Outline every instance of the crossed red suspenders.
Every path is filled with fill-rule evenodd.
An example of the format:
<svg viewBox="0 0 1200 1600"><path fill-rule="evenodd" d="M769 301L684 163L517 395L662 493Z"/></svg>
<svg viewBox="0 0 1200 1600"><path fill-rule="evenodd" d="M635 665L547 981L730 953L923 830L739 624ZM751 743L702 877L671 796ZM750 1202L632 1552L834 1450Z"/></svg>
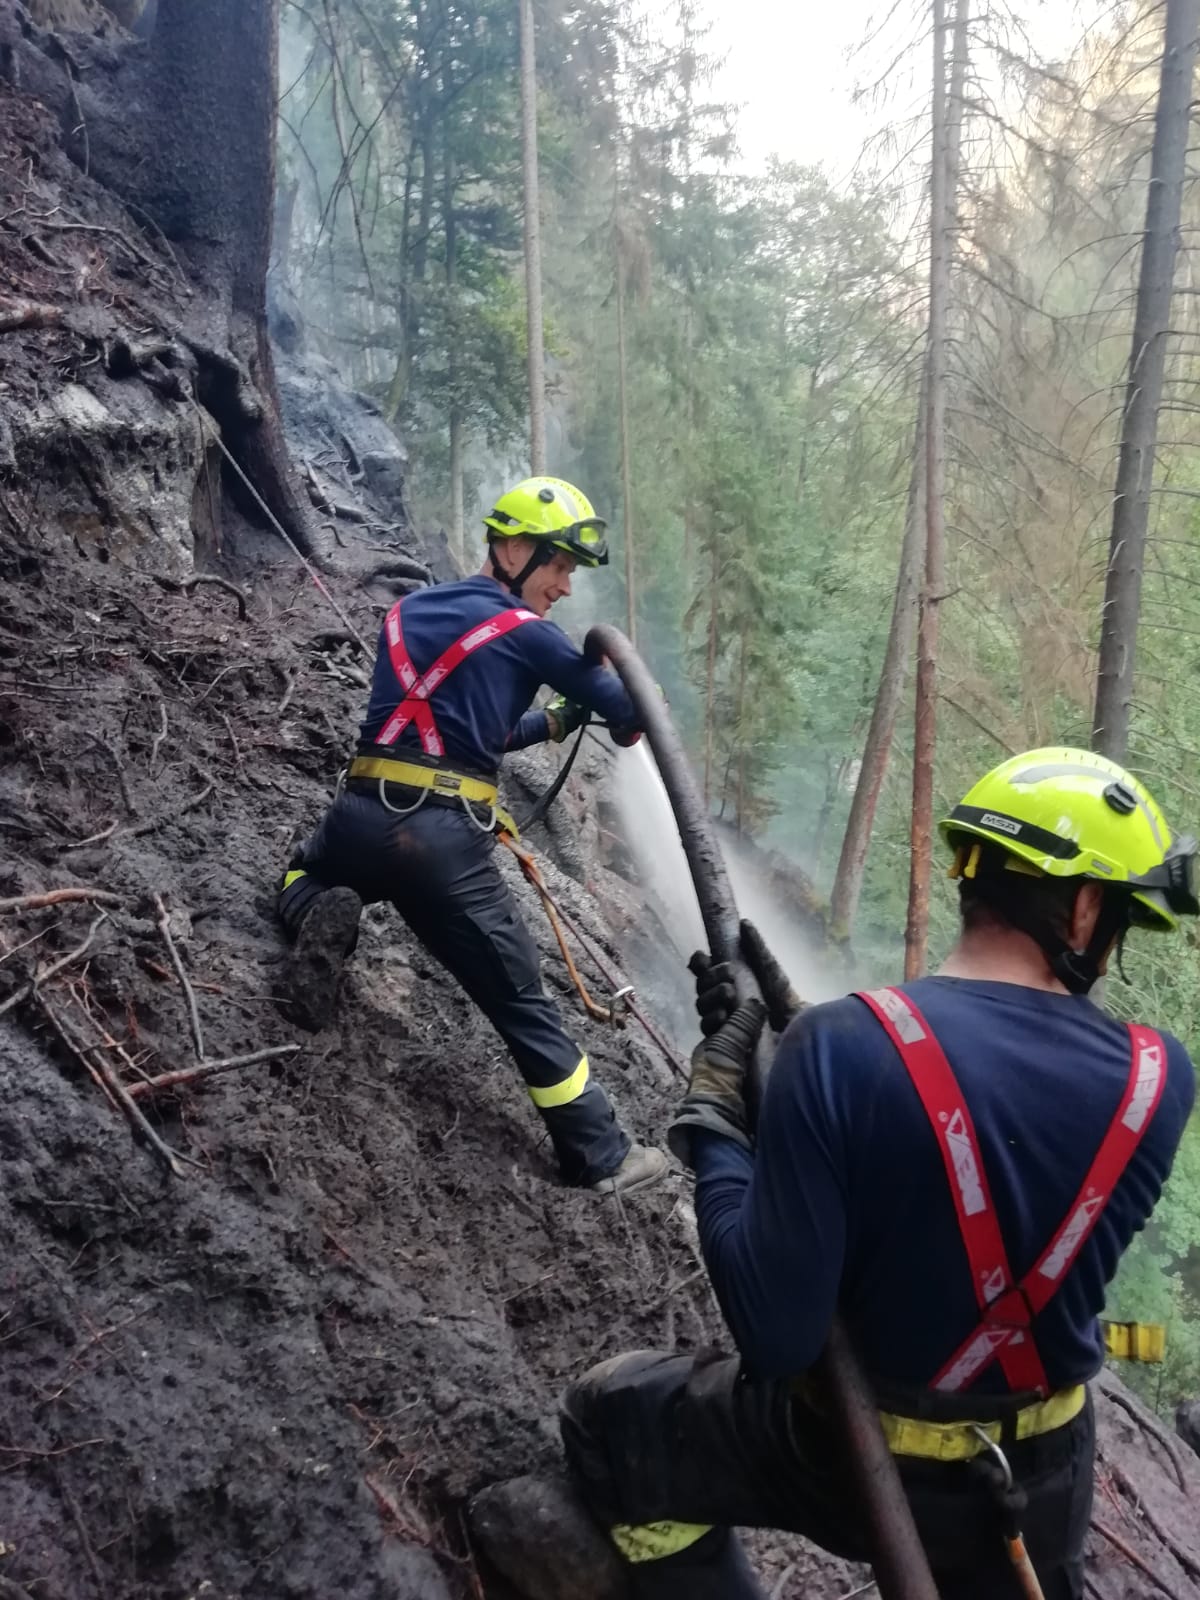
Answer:
<svg viewBox="0 0 1200 1600"><path fill-rule="evenodd" d="M859 993L888 1033L911 1078L938 1140L955 1204L963 1244L970 1263L981 1322L932 1379L931 1388L948 1392L963 1390L994 1361L998 1360L1011 1390L1046 1395L1051 1391L1030 1325L1062 1284L1137 1148L1161 1098L1166 1079L1166 1053L1160 1036L1148 1027L1130 1026L1131 1062L1127 1086L1110 1126L1068 1214L1031 1270L1019 1283L1014 1283L969 1110L945 1054L915 1003L896 988Z"/></svg>
<svg viewBox="0 0 1200 1600"><path fill-rule="evenodd" d="M380 745L392 745L410 722L415 723L425 753L435 756L444 755L445 750L428 698L470 654L526 623L538 620L536 613L525 609L511 609L469 630L440 655L423 675L418 674L405 646L401 621L401 602L397 602L389 612L384 622L384 635L392 668L406 696L392 713L374 742Z"/></svg>

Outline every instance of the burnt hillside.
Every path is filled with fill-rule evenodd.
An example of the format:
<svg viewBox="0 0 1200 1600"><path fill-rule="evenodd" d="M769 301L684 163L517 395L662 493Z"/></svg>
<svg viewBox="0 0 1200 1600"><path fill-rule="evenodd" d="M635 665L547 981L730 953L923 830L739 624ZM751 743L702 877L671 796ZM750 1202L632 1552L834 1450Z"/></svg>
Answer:
<svg viewBox="0 0 1200 1600"><path fill-rule="evenodd" d="M555 1462L554 1399L568 1374L627 1345L701 1346L723 1336L697 1260L685 1182L622 1206L558 1188L537 1124L497 1039L383 907L371 912L335 1025L314 1038L290 1030L275 1004L285 954L273 920L274 889L292 841L319 816L353 731L364 671L341 620L230 475L194 380L222 359L202 338L205 290L166 243L65 156L61 130L28 80L0 84L0 1214L0 1600L328 1600L421 1600L506 1593L470 1548L460 1508L478 1486ZM326 587L368 638L391 595L444 570L440 542L420 539L405 515L403 453L373 412L295 348L279 372L293 449L327 533ZM1092 1576L1094 1594L1200 1596L1200 1464L1120 1391L1102 1403L1104 1472ZM593 800L603 765L592 763L562 802L544 871L574 920L618 968L627 963L604 910L630 930L637 899L601 860ZM616 1034L581 1015L541 914L521 887L550 981L634 1132L660 1138L675 1093L669 1068L636 1027ZM766 1536L757 1548L780 1597L844 1595L864 1580L795 1542ZM0 17L55 72L69 47L6 1ZM147 1081L197 1064L268 1052L269 1058L175 1087ZM545 779L534 764L515 799Z"/></svg>

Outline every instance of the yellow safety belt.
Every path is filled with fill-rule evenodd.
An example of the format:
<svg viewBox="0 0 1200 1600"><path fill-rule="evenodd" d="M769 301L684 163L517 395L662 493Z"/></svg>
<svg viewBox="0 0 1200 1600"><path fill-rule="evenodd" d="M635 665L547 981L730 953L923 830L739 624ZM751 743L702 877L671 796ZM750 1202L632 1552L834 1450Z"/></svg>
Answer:
<svg viewBox="0 0 1200 1600"><path fill-rule="evenodd" d="M999 1444L1007 1428L998 1421L975 1422L967 1421L940 1422L882 1412L880 1418L885 1438L893 1454L939 1461L960 1461L972 1459L987 1449L989 1442ZM1013 1437L1020 1440L1043 1435L1066 1425L1083 1409L1087 1391L1079 1385L1052 1395L1047 1399L1020 1409L1007 1425Z"/></svg>
<svg viewBox="0 0 1200 1600"><path fill-rule="evenodd" d="M446 769L380 757L355 757L350 764L348 777L374 779L429 791L443 797L491 807L499 828L515 837L520 837L516 823L506 811L497 805L497 785L493 782Z"/></svg>

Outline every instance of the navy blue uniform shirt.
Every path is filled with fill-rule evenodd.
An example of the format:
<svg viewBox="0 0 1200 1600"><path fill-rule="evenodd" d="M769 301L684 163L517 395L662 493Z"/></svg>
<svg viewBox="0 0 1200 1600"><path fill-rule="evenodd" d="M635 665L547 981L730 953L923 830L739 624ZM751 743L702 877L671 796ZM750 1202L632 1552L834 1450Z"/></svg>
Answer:
<svg viewBox="0 0 1200 1600"><path fill-rule="evenodd" d="M637 726L634 706L615 673L587 661L555 623L545 619L526 623L475 650L434 692L429 701L449 761L479 772L495 773L505 752L546 740L549 732L545 711L528 709L540 688L545 684L624 731ZM422 675L447 648L475 627L521 604L493 579L482 575L417 591L403 599L401 617L405 646L417 672ZM405 694L392 670L386 639L381 628L370 700L360 732L361 741L372 744ZM416 725L409 722L392 749L420 749Z"/></svg>
<svg viewBox="0 0 1200 1600"><path fill-rule="evenodd" d="M816 1360L838 1302L869 1374L877 1383L923 1389L981 1321L941 1153L931 1125L895 1046L862 1001L849 997L803 1012L783 1035L764 1098L755 1157L717 1134L696 1135L697 1210L705 1261L730 1328L749 1369L761 1376L797 1375ZM924 1014L949 1060L971 1112L1011 1268L1018 1280L1034 1265L1072 1206L1124 1093L1132 1054L1128 1029L1084 998L1001 983L933 977L902 986ZM1087 1380L1103 1365L1103 1347L1097 1318L1120 1257L1160 1196L1194 1100L1193 1065L1180 1042L1164 1033L1168 1065L1162 1098L1136 1153L1059 1291L1035 1323L1035 1337L1049 1381L1055 1390ZM1008 1392L1001 1369L995 1362L972 1385L973 1392Z"/></svg>

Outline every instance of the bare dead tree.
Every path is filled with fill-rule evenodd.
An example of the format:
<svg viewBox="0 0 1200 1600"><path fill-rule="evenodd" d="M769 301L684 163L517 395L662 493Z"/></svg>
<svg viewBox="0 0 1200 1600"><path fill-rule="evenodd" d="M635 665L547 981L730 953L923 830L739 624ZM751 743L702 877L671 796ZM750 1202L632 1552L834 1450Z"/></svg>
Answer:
<svg viewBox="0 0 1200 1600"><path fill-rule="evenodd" d="M830 901L832 937L848 942L857 910L876 813L889 766L896 725L909 673L920 561L925 546L929 367L923 364L902 547L887 641L857 782L851 804ZM951 234L956 227L966 78L968 67L968 20L966 0L957 0L954 22L945 165L945 189Z"/></svg>
<svg viewBox="0 0 1200 1600"><path fill-rule="evenodd" d="M615 292L618 345L618 402L619 406L622 470L623 524L627 611L626 630L631 643L637 644L636 619L637 586L636 579L634 517L630 441L626 328L626 266L619 208L614 215Z"/></svg>
<svg viewBox="0 0 1200 1600"><path fill-rule="evenodd" d="M524 202L524 250L526 289L530 427L530 471L535 475L544 474L546 467L545 372L540 235L540 193L538 163L536 48L532 0L518 0L520 32L520 65Z"/></svg>
<svg viewBox="0 0 1200 1600"><path fill-rule="evenodd" d="M905 934L905 977L912 980L923 970L927 947L931 866L939 614L944 582L944 520L946 368L947 364L946 312L949 281L950 237L946 193L947 161L945 0L933 0L934 59L931 105L930 260L927 369L925 549L918 632L909 903Z"/></svg>
<svg viewBox="0 0 1200 1600"><path fill-rule="evenodd" d="M1166 0L1164 40L1132 346L1124 403L1103 614L1092 738L1095 749L1123 761L1128 747L1141 590L1177 252L1186 161L1200 0Z"/></svg>

